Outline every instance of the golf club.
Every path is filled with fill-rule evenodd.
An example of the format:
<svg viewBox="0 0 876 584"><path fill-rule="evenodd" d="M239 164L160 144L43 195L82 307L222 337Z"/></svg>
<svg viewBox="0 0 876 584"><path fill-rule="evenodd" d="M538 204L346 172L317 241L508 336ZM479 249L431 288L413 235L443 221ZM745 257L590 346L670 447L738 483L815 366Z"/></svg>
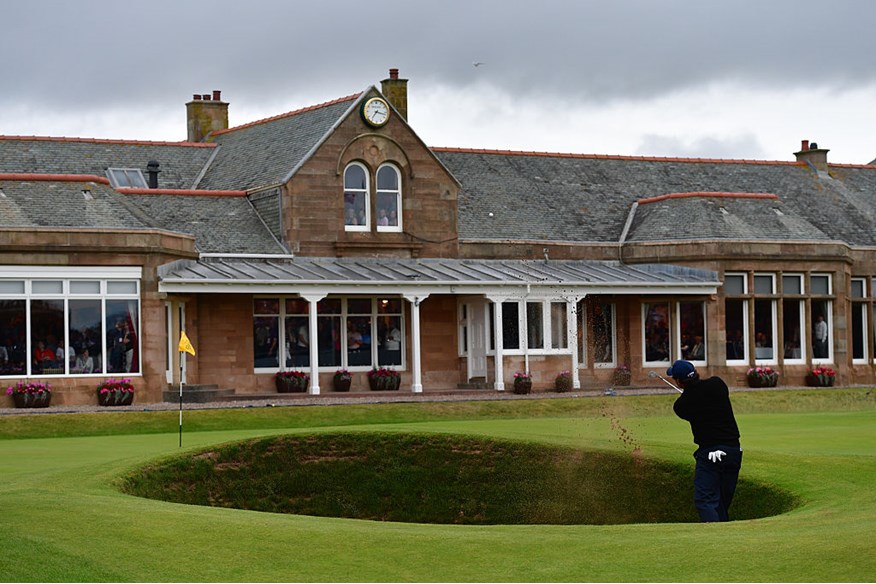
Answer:
<svg viewBox="0 0 876 584"><path fill-rule="evenodd" d="M654 371L649 371L649 378L658 378L660 379L680 393L684 391L674 384L669 381L665 378Z"/></svg>

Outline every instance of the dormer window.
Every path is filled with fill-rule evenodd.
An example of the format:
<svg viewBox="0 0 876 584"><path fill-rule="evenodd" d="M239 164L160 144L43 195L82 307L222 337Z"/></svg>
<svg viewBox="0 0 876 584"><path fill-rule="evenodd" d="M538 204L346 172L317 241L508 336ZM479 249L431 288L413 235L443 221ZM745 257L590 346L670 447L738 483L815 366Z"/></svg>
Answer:
<svg viewBox="0 0 876 584"><path fill-rule="evenodd" d="M401 182L399 170L393 164L384 164L377 169L377 188L376 192L377 208L377 231L402 231L401 206Z"/></svg>
<svg viewBox="0 0 876 584"><path fill-rule="evenodd" d="M140 169L133 168L108 168L106 172L109 180L113 188L149 188Z"/></svg>
<svg viewBox="0 0 876 584"><path fill-rule="evenodd" d="M348 165L344 173L344 203L345 231L369 231L370 213L369 182L368 171L362 164L355 162Z"/></svg>

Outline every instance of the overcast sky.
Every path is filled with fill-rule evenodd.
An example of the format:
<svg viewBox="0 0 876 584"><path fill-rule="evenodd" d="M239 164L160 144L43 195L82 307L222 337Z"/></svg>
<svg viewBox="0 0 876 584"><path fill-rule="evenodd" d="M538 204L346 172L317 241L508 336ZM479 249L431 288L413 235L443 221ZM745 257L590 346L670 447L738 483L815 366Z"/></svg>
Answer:
<svg viewBox="0 0 876 584"><path fill-rule="evenodd" d="M876 53L876 2L843 0L676 0L529 1L293 0L0 0L0 135L65 136L178 141L186 138L185 104L194 95L221 89L233 126L355 93L380 82L394 66L409 83L409 123L428 145L609 154L790 160L804 138L830 149L829 161L865 164L876 158L876 69L870 60Z"/></svg>

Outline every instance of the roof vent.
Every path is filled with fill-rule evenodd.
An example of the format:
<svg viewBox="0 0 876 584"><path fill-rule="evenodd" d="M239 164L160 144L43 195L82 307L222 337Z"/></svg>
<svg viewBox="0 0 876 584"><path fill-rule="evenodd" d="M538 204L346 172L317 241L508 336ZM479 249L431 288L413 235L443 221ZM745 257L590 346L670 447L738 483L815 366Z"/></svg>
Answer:
<svg viewBox="0 0 876 584"><path fill-rule="evenodd" d="M89 201L93 200L93 196L91 193L90 189L84 189L83 188L82 193L84 200Z"/></svg>
<svg viewBox="0 0 876 584"><path fill-rule="evenodd" d="M6 198L6 195L2 188L0 188L0 198Z"/></svg>
<svg viewBox="0 0 876 584"><path fill-rule="evenodd" d="M158 175L161 171L160 170L160 164L156 161L148 161L147 165L148 187L151 189L158 189Z"/></svg>

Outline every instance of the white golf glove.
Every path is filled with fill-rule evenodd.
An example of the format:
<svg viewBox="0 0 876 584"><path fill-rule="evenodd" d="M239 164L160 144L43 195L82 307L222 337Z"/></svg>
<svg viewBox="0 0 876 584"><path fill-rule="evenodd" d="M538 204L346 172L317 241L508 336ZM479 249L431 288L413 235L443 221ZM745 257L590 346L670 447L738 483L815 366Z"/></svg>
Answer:
<svg viewBox="0 0 876 584"><path fill-rule="evenodd" d="M710 461L714 463L717 462L721 462L721 457L727 454L726 452L719 450L709 452L708 457Z"/></svg>

